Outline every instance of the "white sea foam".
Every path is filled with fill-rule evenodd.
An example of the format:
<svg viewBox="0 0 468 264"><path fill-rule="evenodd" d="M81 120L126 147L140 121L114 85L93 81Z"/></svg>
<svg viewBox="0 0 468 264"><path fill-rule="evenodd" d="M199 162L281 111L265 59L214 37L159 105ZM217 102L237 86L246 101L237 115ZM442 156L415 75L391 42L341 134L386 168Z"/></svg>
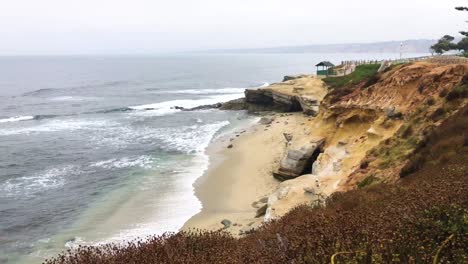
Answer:
<svg viewBox="0 0 468 264"><path fill-rule="evenodd" d="M34 174L8 180L1 185L0 186L0 196L5 195L6 197L17 196L26 196L31 195L39 191L42 191L57 188L61 186L65 183L65 177L71 175L76 175L82 172L75 166L71 165L67 165L67 166L55 168L48 169Z"/></svg>
<svg viewBox="0 0 468 264"><path fill-rule="evenodd" d="M227 94L211 96L203 99L185 100L174 100L157 103L134 106L130 106L129 108L138 111L134 114L140 115L161 116L182 111L174 108L176 107L191 108L203 105L215 104L220 102L224 102L236 99L243 97L243 94L235 94Z"/></svg>
<svg viewBox="0 0 468 264"><path fill-rule="evenodd" d="M195 196L193 184L205 172L209 165L209 157L206 155L205 150L216 133L223 127L230 123L227 121L206 125L197 125L171 129L159 129L152 136L160 137L161 140L166 142L167 147L191 153L192 158L176 169L172 171L171 180L171 185L174 189L166 195L159 197L152 207L156 215L152 217L146 218L139 223L134 223L127 228L119 230L103 240L97 241L88 241L88 244L97 245L109 243L120 243L138 238L145 237L149 235L159 235L165 232L177 232L190 217L196 214L201 210L202 206L199 200ZM140 192L147 192L152 190L152 186L159 183L159 179L151 176L147 176L139 180L139 184ZM77 243L66 243L72 247Z"/></svg>
<svg viewBox="0 0 468 264"><path fill-rule="evenodd" d="M71 101L69 102L78 101L91 101L99 99L96 97L92 97L74 96L58 96L56 97L52 97L48 99L51 101L64 101L66 102Z"/></svg>
<svg viewBox="0 0 468 264"><path fill-rule="evenodd" d="M68 130L90 129L94 129L102 127L107 127L113 124L106 120L82 120L78 119L72 120L61 120L57 119L42 123L38 125L27 127L14 128L10 128L0 129L0 136L5 136L19 134L25 134L47 132L52 132Z"/></svg>
<svg viewBox="0 0 468 264"><path fill-rule="evenodd" d="M146 169L151 169L153 161L152 157L145 155L141 155L143 156L135 157L125 157L117 159L112 159L96 162L91 164L90 166L93 167L97 167L105 169L117 169L134 167L138 167Z"/></svg>
<svg viewBox="0 0 468 264"><path fill-rule="evenodd" d="M228 88L210 89L191 89L175 90L161 91L157 91L154 93L163 94L243 94L246 88L238 88L226 87ZM270 85L270 84L266 82L261 85L257 87L252 87L255 88L260 88L265 87Z"/></svg>
<svg viewBox="0 0 468 264"><path fill-rule="evenodd" d="M206 148L216 132L223 127L229 124L228 120L216 123L204 125L198 125L188 126L176 128L164 128L156 129L151 136L165 143L162 147L168 150L175 150L183 152L188 154L199 153L203 153Z"/></svg>
<svg viewBox="0 0 468 264"><path fill-rule="evenodd" d="M34 116L15 116L17 117L12 117L8 118L0 119L0 123L15 122L30 120L34 119Z"/></svg>
<svg viewBox="0 0 468 264"><path fill-rule="evenodd" d="M235 94L239 94L244 92L245 88L222 88L220 89L187 89L183 90L163 91L159 91L156 93L165 94L230 94L234 93Z"/></svg>

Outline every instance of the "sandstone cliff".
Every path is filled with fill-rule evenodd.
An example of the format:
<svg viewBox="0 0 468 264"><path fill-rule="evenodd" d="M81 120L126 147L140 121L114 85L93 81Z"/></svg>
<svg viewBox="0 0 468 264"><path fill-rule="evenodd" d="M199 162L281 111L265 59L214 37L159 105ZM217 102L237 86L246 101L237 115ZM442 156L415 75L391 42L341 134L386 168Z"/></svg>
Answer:
<svg viewBox="0 0 468 264"><path fill-rule="evenodd" d="M259 90L246 90L246 102L279 111L291 112L300 111L313 116L308 135L291 135L291 140L273 175L278 179L284 181L269 197L265 220L280 217L294 207L304 203L319 203L322 198L338 191L364 187L379 182L394 182L398 180L394 175L403 175L415 165L408 165L408 158L416 149L424 144L428 131L432 130L467 104L468 64L443 64L424 62L394 66L381 73L375 73L372 77L350 82L345 85L325 90L326 85L319 79L308 77L293 79ZM317 138L321 144L318 149ZM320 148L319 154L314 152Z"/></svg>

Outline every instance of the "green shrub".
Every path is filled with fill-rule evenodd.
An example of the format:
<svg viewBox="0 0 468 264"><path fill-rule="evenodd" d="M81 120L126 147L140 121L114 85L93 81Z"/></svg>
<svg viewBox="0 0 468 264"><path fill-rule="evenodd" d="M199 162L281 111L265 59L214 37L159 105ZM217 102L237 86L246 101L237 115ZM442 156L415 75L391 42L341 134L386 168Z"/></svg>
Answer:
<svg viewBox="0 0 468 264"><path fill-rule="evenodd" d="M376 76L377 72L380 67L380 64L366 64L357 66L354 72L348 75L336 77L327 77L322 80L331 88L339 88L344 86L349 85L357 84L361 82L371 78L371 77ZM377 82L379 80L374 78L373 81Z"/></svg>
<svg viewBox="0 0 468 264"><path fill-rule="evenodd" d="M378 178L372 175L367 177L357 184L358 189L362 189L363 188L371 185L376 183L380 181Z"/></svg>
<svg viewBox="0 0 468 264"><path fill-rule="evenodd" d="M447 94L446 99L449 101L457 99L466 98L468 97L468 85L463 85L459 86L454 87L454 89Z"/></svg>

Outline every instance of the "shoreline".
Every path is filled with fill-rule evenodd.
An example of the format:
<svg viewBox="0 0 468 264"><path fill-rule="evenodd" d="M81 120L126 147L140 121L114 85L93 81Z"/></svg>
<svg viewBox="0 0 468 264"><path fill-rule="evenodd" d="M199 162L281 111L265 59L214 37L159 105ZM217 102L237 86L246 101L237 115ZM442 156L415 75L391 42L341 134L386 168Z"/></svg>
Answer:
<svg viewBox="0 0 468 264"><path fill-rule="evenodd" d="M235 130L240 132L224 135L210 143L205 153L209 156L209 166L202 176L198 178L194 184L194 191L195 195L202 205L201 211L190 218L180 230L187 231L201 229L212 231L223 229L222 220L229 220L231 227L224 229L233 235L237 236L249 229L257 227L262 224L264 217L255 217L259 207L254 206L254 202L264 199L274 192L280 183L273 177L272 172L277 167L286 147L283 133L308 134L310 126L305 125L311 122L311 118L300 113L283 114L275 113L266 116L274 120L269 124L254 123L245 128ZM227 147L232 144L232 148Z"/></svg>

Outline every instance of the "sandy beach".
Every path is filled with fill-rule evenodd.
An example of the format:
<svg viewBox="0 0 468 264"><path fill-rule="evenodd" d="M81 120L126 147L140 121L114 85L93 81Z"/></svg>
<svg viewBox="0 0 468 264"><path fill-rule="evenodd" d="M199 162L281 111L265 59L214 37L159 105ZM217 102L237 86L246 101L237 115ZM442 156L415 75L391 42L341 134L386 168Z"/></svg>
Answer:
<svg viewBox="0 0 468 264"><path fill-rule="evenodd" d="M202 203L203 207L202 211L186 222L182 230L198 229L217 230L223 228L221 221L226 219L232 222L232 226L226 230L237 236L240 230L247 226L257 226L261 224L263 217L255 218L257 208L253 207L252 203L270 195L280 182L273 178L272 172L277 166L286 147L286 142L282 133L309 134L311 118L300 113L293 114L275 114L267 117L275 118L271 125L256 124L244 130L220 138L211 144L207 151L210 157L210 167L206 172L195 184L195 193ZM226 148L232 143L232 148Z"/></svg>

